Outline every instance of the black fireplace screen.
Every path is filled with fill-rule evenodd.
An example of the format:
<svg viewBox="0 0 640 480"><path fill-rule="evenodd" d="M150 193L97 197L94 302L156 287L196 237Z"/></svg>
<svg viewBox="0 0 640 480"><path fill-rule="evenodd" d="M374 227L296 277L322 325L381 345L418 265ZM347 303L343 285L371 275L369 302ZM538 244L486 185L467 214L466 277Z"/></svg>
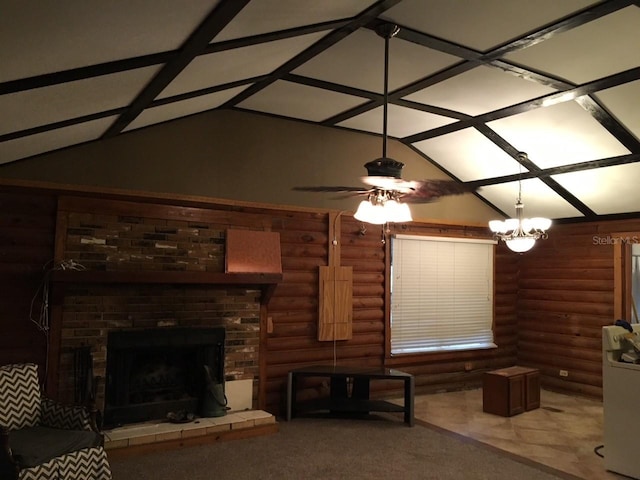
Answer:
<svg viewBox="0 0 640 480"><path fill-rule="evenodd" d="M108 336L106 397L104 416L104 425L110 427L131 423L166 418L168 412L184 411L198 414L206 385L205 365L209 367L216 383L224 383L224 351L225 329L221 327L211 328L162 328L143 330L110 332Z"/></svg>

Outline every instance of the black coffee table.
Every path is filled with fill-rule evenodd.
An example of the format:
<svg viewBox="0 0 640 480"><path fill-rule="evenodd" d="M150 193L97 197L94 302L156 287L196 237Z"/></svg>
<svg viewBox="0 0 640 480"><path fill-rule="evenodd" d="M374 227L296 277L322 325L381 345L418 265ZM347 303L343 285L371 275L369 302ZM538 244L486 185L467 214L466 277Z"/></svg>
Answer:
<svg viewBox="0 0 640 480"><path fill-rule="evenodd" d="M335 414L355 414L360 415L372 412L404 412L404 422L410 426L414 426L414 391L415 387L413 375L398 370L386 368L316 365L291 370L288 375L287 404L287 410L286 419L290 420L301 412L321 411L326 410ZM370 384L371 380L387 380L402 381L404 385L404 405L399 405L383 400L374 400L370 398ZM297 398L298 380L304 377L324 377L330 380L330 392L329 397L310 400L299 404ZM352 387L349 393L348 382L352 380Z"/></svg>

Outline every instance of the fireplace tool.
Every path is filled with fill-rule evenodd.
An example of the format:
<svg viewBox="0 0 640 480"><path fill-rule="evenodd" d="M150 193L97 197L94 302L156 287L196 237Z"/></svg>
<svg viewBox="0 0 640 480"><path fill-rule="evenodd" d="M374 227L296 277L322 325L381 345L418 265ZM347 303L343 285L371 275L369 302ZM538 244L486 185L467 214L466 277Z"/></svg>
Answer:
<svg viewBox="0 0 640 480"><path fill-rule="evenodd" d="M203 398L202 411L202 417L217 417L226 415L228 409L226 396L224 392L224 386L222 382L218 382L214 380L211 374L211 370L208 365L204 365L204 367L206 378L206 385L205 394Z"/></svg>

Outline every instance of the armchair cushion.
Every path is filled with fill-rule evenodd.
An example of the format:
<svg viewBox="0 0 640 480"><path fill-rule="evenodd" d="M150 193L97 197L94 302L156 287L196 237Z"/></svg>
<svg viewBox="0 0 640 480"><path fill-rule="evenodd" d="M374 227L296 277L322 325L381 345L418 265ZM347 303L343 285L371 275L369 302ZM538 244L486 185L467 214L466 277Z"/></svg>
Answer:
<svg viewBox="0 0 640 480"><path fill-rule="evenodd" d="M15 480L111 480L112 476L103 443L103 435L98 432L90 412L82 407L64 406L50 399L41 397L38 379L37 367L34 363L0 366L0 478Z"/></svg>
<svg viewBox="0 0 640 480"><path fill-rule="evenodd" d="M92 430L92 425L91 416L87 408L80 406L71 406L62 404L46 397L41 397L41 420L40 424L44 426L55 428L71 430Z"/></svg>
<svg viewBox="0 0 640 480"><path fill-rule="evenodd" d="M0 406L0 424L10 430L36 426L40 423L41 403L37 368L36 364L21 364L19 365L8 365L0 367Z"/></svg>
<svg viewBox="0 0 640 480"><path fill-rule="evenodd" d="M9 441L14 457L22 468L29 468L43 464L54 458L86 448L95 447L102 445L102 436L96 432L83 430L65 430L40 426L36 426L9 432Z"/></svg>

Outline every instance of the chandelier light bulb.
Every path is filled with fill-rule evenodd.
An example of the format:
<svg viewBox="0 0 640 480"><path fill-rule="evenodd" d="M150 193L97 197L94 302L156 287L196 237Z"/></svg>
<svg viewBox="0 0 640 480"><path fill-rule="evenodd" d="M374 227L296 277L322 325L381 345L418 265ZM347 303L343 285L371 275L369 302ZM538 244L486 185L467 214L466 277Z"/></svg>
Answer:
<svg viewBox="0 0 640 480"><path fill-rule="evenodd" d="M503 221L499 220L493 220L489 222L489 228L493 232L496 239L504 241L508 248L515 252L522 253L532 249L538 239L547 239L547 231L552 223L550 219L540 217L524 218L524 205L521 200L521 183L518 179L518 197L515 205L516 211L516 218L507 219ZM522 152L518 154L520 162L528 159L527 154Z"/></svg>

